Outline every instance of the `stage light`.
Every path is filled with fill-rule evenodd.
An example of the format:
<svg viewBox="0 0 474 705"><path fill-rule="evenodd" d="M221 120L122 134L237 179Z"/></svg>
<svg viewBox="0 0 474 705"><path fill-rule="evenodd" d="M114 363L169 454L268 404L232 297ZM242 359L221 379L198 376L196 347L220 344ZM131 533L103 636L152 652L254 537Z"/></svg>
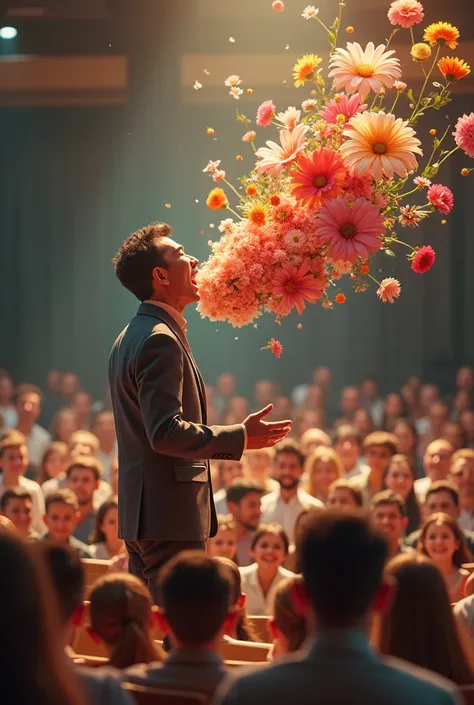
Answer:
<svg viewBox="0 0 474 705"><path fill-rule="evenodd" d="M4 26L0 28L0 38L3 39L7 40L16 38L18 34L18 30L15 27L11 26Z"/></svg>

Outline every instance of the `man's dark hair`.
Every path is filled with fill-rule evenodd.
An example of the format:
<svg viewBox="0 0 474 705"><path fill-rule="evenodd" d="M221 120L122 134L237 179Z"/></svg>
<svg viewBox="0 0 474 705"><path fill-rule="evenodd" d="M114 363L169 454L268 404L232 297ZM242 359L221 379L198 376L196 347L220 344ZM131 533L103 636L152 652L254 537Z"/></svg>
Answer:
<svg viewBox="0 0 474 705"><path fill-rule="evenodd" d="M282 454L291 454L295 455L298 459L300 465L303 466L305 460L305 456L301 449L301 446L297 442L290 439L286 439L275 446L275 460L277 460L278 456Z"/></svg>
<svg viewBox="0 0 474 705"><path fill-rule="evenodd" d="M65 504L72 507L76 513L79 507L77 498L73 491L68 488L63 488L51 493L46 496L45 501L45 513L48 514L51 506L54 504Z"/></svg>
<svg viewBox="0 0 474 705"><path fill-rule="evenodd" d="M445 480L439 480L431 484L425 496L425 503L431 495L442 491L446 492L450 494L456 507L460 506L459 505L459 494L456 486L452 482Z"/></svg>
<svg viewBox="0 0 474 705"><path fill-rule="evenodd" d="M229 610L233 585L232 578L227 567L220 562L198 551L185 551L167 563L160 574L158 586L161 602L165 615L175 635L180 642L188 646L199 646L213 640L221 628Z"/></svg>
<svg viewBox="0 0 474 705"><path fill-rule="evenodd" d="M346 440L355 440L360 447L362 444L362 440L356 429L352 426L347 424L342 424L336 428L333 435L333 447L336 443L343 442Z"/></svg>
<svg viewBox="0 0 474 705"><path fill-rule="evenodd" d="M157 267L166 267L166 262L164 256L165 249L159 244L159 240L164 237L171 237L172 231L171 227L165 223L157 222L140 229L130 235L127 240L123 242L117 254L112 260L116 274L122 285L134 294L140 301L144 301L152 297L153 293L152 278L152 271Z"/></svg>
<svg viewBox="0 0 474 705"><path fill-rule="evenodd" d="M373 512L378 507L384 505L393 505L397 506L401 516L404 517L407 515L406 510L406 506L402 496L398 493L390 489L386 489L379 492L374 496L370 504L370 511Z"/></svg>
<svg viewBox="0 0 474 705"><path fill-rule="evenodd" d="M388 555L388 545L386 540L377 528L373 526L366 512L352 510L350 513L336 510L328 510L324 512L315 512L304 526L300 555L301 567L308 595L319 624L324 627L349 627L364 616L381 582L384 565Z"/></svg>
<svg viewBox="0 0 474 705"><path fill-rule="evenodd" d="M365 437L363 444L363 451L365 452L376 446L383 446L388 449L391 454L394 455L398 453L398 439L394 434L383 431L374 431Z"/></svg>
<svg viewBox="0 0 474 705"><path fill-rule="evenodd" d="M85 578L84 569L77 551L70 547L50 542L40 543L38 548L42 551L43 557L51 578L59 608L60 617L64 625L71 618L74 612L83 603L85 587Z"/></svg>
<svg viewBox="0 0 474 705"><path fill-rule="evenodd" d="M43 395L41 389L37 386L29 383L25 383L18 386L15 391L15 402L17 402L24 396L28 394L34 394L38 396L41 402Z"/></svg>
<svg viewBox="0 0 474 705"><path fill-rule="evenodd" d="M4 493L1 498L0 503L0 511L4 514L7 508L9 501L13 499L28 500L32 501L32 494L27 490L23 488L19 487L9 487Z"/></svg>
<svg viewBox="0 0 474 705"><path fill-rule="evenodd" d="M248 494L253 493L257 493L261 496L265 494L265 490L261 487L248 479L236 478L230 487L227 488L226 493L227 502L238 504Z"/></svg>

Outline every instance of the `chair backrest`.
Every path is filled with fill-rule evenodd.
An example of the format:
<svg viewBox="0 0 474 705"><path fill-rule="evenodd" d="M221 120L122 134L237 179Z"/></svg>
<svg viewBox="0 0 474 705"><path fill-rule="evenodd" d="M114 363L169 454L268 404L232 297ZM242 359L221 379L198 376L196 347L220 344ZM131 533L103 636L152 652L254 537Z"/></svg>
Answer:
<svg viewBox="0 0 474 705"><path fill-rule="evenodd" d="M474 705L474 685L470 685L472 686L465 686L461 687L461 691L464 701L465 705Z"/></svg>
<svg viewBox="0 0 474 705"><path fill-rule="evenodd" d="M263 643L257 643L231 640L233 641L222 641L219 651L221 658L225 661L264 662L267 661L268 656L273 644Z"/></svg>
<svg viewBox="0 0 474 705"><path fill-rule="evenodd" d="M91 587L95 581L103 575L109 572L110 561L94 559L82 559L82 563L85 573L85 593L87 598L89 594Z"/></svg>
<svg viewBox="0 0 474 705"><path fill-rule="evenodd" d="M184 691L176 691L167 689L148 687L127 683L123 683L123 687L132 695L138 705L208 705L210 698L204 695L195 693L188 693Z"/></svg>
<svg viewBox="0 0 474 705"><path fill-rule="evenodd" d="M272 642L272 637L269 624L270 620L269 616L253 615L248 616L248 620L260 643L268 643Z"/></svg>

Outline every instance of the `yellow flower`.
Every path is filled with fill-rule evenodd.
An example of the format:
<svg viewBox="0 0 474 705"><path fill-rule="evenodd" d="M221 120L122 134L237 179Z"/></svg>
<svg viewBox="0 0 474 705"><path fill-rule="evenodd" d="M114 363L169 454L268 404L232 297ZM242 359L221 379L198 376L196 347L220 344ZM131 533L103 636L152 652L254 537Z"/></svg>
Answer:
<svg viewBox="0 0 474 705"><path fill-rule="evenodd" d="M216 210L227 207L228 203L226 195L224 191L220 188L215 188L210 191L206 203L208 207L213 210Z"/></svg>
<svg viewBox="0 0 474 705"><path fill-rule="evenodd" d="M463 60L453 57L444 57L439 60L437 65L440 71L447 81L451 82L462 79L470 73L470 66Z"/></svg>
<svg viewBox="0 0 474 705"><path fill-rule="evenodd" d="M313 79L315 72L322 60L321 58L314 54L306 54L296 62L293 68L293 75L295 82L295 87L303 86L309 80Z"/></svg>
<svg viewBox="0 0 474 705"><path fill-rule="evenodd" d="M430 58L431 54L431 49L429 45L424 43L417 43L412 46L410 53L415 61L423 62Z"/></svg>
<svg viewBox="0 0 474 705"><path fill-rule="evenodd" d="M265 225L266 221L266 211L263 206L257 205L253 206L248 213L248 217L252 224L257 226L261 226Z"/></svg>
<svg viewBox="0 0 474 705"><path fill-rule="evenodd" d="M423 39L432 46L438 43L446 43L448 47L452 49L456 48L460 34L458 29L449 23L443 22L438 22L430 25L425 29Z"/></svg>

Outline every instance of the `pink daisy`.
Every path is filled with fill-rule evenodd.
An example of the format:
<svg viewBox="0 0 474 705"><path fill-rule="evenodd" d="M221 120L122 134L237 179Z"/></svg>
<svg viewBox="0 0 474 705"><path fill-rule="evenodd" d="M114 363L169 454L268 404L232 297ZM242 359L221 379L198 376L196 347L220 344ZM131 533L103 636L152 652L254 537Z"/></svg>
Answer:
<svg viewBox="0 0 474 705"><path fill-rule="evenodd" d="M417 212L416 206L402 206L400 209L400 215L398 218L399 222L405 227L417 227L421 219Z"/></svg>
<svg viewBox="0 0 474 705"><path fill-rule="evenodd" d="M424 15L424 9L420 2L416 0L395 0L392 3L388 12L388 18L392 25L398 25L404 28L409 28L416 24L420 23L423 19Z"/></svg>
<svg viewBox="0 0 474 705"><path fill-rule="evenodd" d="M378 251L381 246L382 242L380 237L384 231L384 219L377 208L363 198L358 199L352 204L340 197L326 203L320 210L316 220L316 228L321 242L329 244L328 255L334 260L342 260L355 263L359 256L366 260L370 253Z"/></svg>
<svg viewBox="0 0 474 705"><path fill-rule="evenodd" d="M332 150L324 148L315 151L310 155L301 155L298 161L297 168L289 172L292 179L291 187L294 197L310 208L313 208L329 199L333 199L342 193L342 189L347 177L347 170L341 157Z"/></svg>
<svg viewBox="0 0 474 705"><path fill-rule="evenodd" d="M213 172L212 177L214 181L214 182L218 182L224 180L226 175L226 171L217 169Z"/></svg>
<svg viewBox="0 0 474 705"><path fill-rule="evenodd" d="M204 173L209 173L211 174L215 172L219 166L221 162L221 160L214 161L210 160L207 165L203 170Z"/></svg>
<svg viewBox="0 0 474 705"><path fill-rule="evenodd" d="M286 315L295 307L300 316L305 307L305 302L313 303L321 297L323 292L322 284L310 274L309 262L304 261L299 268L288 262L286 262L274 275L273 280L270 286L274 297L281 299L275 311L281 315Z"/></svg>
<svg viewBox="0 0 474 705"><path fill-rule="evenodd" d="M266 141L267 147L262 147L257 150L256 155L261 161L257 163L257 169L258 173L263 173L268 172L270 176L278 176L286 165L292 162L304 148L306 144L305 138L305 134L307 127L303 125L297 125L292 131L285 129L280 132L280 138L281 146L272 141Z"/></svg>
<svg viewBox="0 0 474 705"><path fill-rule="evenodd" d="M430 203L439 211L443 214L449 214L453 208L454 202L454 197L452 191L446 186L439 184L435 184L428 189L427 196Z"/></svg>
<svg viewBox="0 0 474 705"><path fill-rule="evenodd" d="M269 125L272 121L274 117L276 108L272 100L268 100L261 104L258 109L257 112L256 122L258 126L265 127Z"/></svg>
<svg viewBox="0 0 474 705"><path fill-rule="evenodd" d="M355 115L362 112L367 109L368 105L366 104L360 104L360 97L357 93L349 98L346 94L338 99L333 99L323 107L320 113L321 116L326 122L334 124L343 124L347 122Z"/></svg>
<svg viewBox="0 0 474 705"><path fill-rule="evenodd" d="M399 297L401 291L401 287L400 282L396 279L390 278L383 279L377 292L378 297L384 302L394 303L394 299Z"/></svg>
<svg viewBox="0 0 474 705"><path fill-rule="evenodd" d="M455 138L456 143L469 157L474 158L474 113L470 113L469 115L464 114L463 116L458 118L455 131L453 134Z"/></svg>
<svg viewBox="0 0 474 705"><path fill-rule="evenodd" d="M413 180L415 184L416 185L420 188L429 188L431 185L431 180L427 178L420 176L416 176Z"/></svg>
<svg viewBox="0 0 474 705"><path fill-rule="evenodd" d="M436 254L434 250L431 246L424 246L417 250L415 255L413 258L411 268L416 273L423 274L429 270L434 265L436 258Z"/></svg>
<svg viewBox="0 0 474 705"><path fill-rule="evenodd" d="M370 171L362 174L351 173L348 178L346 188L346 195L353 200L360 198L365 198L369 201L372 197L372 190L373 178Z"/></svg>
<svg viewBox="0 0 474 705"><path fill-rule="evenodd" d="M360 44L348 42L346 49L338 48L333 53L329 63L329 77L333 77L333 87L337 90L344 88L347 93L359 93L362 101L372 91L378 94L384 87L391 88L395 80L399 80L401 76L400 61L394 57L395 50L386 51L386 47L382 44L377 47L370 41L364 50Z"/></svg>
<svg viewBox="0 0 474 705"><path fill-rule="evenodd" d="M252 142L255 138L256 136L256 132L252 130L247 132L246 132L242 138L242 141L247 142Z"/></svg>

